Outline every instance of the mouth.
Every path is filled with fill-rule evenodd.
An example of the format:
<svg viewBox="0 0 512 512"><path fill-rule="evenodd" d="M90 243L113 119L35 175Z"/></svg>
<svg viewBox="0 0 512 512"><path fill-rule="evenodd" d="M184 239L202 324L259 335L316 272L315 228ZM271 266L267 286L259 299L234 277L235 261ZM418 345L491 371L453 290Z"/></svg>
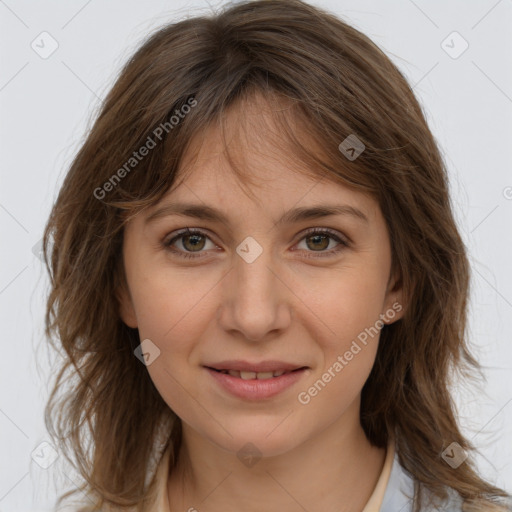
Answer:
<svg viewBox="0 0 512 512"><path fill-rule="evenodd" d="M305 377L311 369L306 366L300 366L276 361L272 362L268 361L260 364L243 362L227 362L215 364L216 367L204 364L204 368L213 379L213 383L225 392L239 399L254 401L270 399L297 385L299 381Z"/></svg>
<svg viewBox="0 0 512 512"><path fill-rule="evenodd" d="M292 373L300 371L309 368L305 366L291 370L280 370L260 372L251 371L247 371L227 369L219 369L207 366L205 367L218 373L230 375L230 376L244 380L266 380L279 377L283 375Z"/></svg>

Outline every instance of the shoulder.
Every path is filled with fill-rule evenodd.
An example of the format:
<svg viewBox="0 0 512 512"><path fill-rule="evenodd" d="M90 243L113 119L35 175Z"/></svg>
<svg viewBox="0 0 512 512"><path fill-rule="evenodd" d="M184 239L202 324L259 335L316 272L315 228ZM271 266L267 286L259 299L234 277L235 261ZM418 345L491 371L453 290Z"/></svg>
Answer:
<svg viewBox="0 0 512 512"><path fill-rule="evenodd" d="M399 510L402 512L413 512L414 496L414 479L401 465L396 454L395 455L391 471L383 501L379 512L395 512ZM435 499L430 493L425 497L433 504L422 507L422 512L463 512L463 501L456 491L450 489L446 500Z"/></svg>
<svg viewBox="0 0 512 512"><path fill-rule="evenodd" d="M383 501L379 512L413 512L414 479L401 465L396 454L395 455L391 471ZM500 504L494 506L490 504L486 507L471 508L464 504L464 500L460 496L454 489L448 488L448 495L446 499L442 500L434 496L427 491L425 494L426 502L431 502L420 509L423 512L512 512L512 499L503 500Z"/></svg>
<svg viewBox="0 0 512 512"><path fill-rule="evenodd" d="M169 465L172 452L172 445L170 441L169 433L172 429L173 417L167 417L162 420L157 433L157 437L149 460L145 483L146 494L144 509L147 512L159 512L166 509L167 497L167 487L166 485L169 473ZM59 512L137 512L138 506L128 507L116 507L104 503L100 506L94 504L99 502L99 498L91 492L89 493L84 493L80 502L73 505L69 508L59 509Z"/></svg>

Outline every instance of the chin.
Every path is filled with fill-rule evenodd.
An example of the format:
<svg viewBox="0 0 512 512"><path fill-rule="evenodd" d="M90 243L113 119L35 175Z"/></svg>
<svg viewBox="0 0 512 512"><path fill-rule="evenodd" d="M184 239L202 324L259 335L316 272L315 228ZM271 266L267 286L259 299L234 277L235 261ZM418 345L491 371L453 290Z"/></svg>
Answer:
<svg viewBox="0 0 512 512"><path fill-rule="evenodd" d="M229 437L223 429L221 435L212 437L212 432L208 432L209 439L221 448L243 459L246 454L249 458L254 451L254 455L258 457L272 457L281 455L291 450L306 440L301 438L304 434L303 429L297 429L296 434L288 423L285 427L284 422L280 425L282 419L270 418L260 421L246 417L242 420L238 422L223 425L231 435Z"/></svg>

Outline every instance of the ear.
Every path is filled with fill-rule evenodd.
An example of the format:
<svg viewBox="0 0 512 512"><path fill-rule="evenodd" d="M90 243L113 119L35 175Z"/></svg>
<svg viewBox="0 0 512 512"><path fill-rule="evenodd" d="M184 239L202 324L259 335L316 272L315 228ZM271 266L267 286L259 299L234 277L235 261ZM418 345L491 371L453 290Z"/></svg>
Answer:
<svg viewBox="0 0 512 512"><path fill-rule="evenodd" d="M389 279L384 302L384 307L381 317L385 324L390 325L403 317L407 306L404 301L404 293L401 274L400 270L397 267L391 274L390 279Z"/></svg>
<svg viewBox="0 0 512 512"><path fill-rule="evenodd" d="M123 279L116 289L116 296L118 300L119 304L119 313L121 318L126 325L132 328L137 328L138 324L132 299L128 289L127 284L125 279Z"/></svg>

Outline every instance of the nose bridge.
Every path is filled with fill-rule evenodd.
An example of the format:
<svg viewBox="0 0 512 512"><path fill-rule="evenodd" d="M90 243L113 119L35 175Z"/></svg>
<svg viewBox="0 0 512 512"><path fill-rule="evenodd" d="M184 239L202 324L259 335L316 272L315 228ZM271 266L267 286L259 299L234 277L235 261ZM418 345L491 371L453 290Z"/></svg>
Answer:
<svg viewBox="0 0 512 512"><path fill-rule="evenodd" d="M265 248L254 237L247 237L238 246L234 255L233 267L225 284L220 319L225 330L239 330L245 338L255 341L263 338L270 331L285 328L290 318L284 290L285 289L273 270L273 252L268 244Z"/></svg>

